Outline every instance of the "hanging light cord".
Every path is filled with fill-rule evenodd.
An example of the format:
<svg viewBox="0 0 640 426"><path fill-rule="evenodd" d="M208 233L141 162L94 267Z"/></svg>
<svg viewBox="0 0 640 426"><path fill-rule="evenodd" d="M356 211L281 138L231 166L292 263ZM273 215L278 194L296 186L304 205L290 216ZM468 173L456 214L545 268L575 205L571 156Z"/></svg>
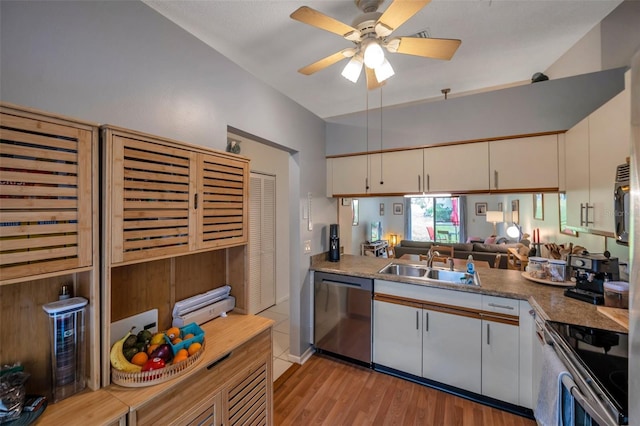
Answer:
<svg viewBox="0 0 640 426"><path fill-rule="evenodd" d="M368 126L369 124L369 104L368 89L365 85L366 97L366 148L367 154L368 156L369 146ZM368 159L367 162L367 176L365 180L366 193L369 189L368 178L370 175L370 165Z"/></svg>
<svg viewBox="0 0 640 426"><path fill-rule="evenodd" d="M382 111L382 85L380 88L380 151L381 149L380 158L380 184L382 185L384 184L383 175L383 156L382 152L383 148L383 144Z"/></svg>

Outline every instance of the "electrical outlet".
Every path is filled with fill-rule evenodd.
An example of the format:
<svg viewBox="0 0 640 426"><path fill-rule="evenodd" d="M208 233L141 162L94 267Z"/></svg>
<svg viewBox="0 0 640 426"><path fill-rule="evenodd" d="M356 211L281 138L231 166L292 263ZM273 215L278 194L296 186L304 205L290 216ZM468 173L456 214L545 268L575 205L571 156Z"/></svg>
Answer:
<svg viewBox="0 0 640 426"><path fill-rule="evenodd" d="M304 253L306 254L311 253L311 240L305 240L304 243Z"/></svg>

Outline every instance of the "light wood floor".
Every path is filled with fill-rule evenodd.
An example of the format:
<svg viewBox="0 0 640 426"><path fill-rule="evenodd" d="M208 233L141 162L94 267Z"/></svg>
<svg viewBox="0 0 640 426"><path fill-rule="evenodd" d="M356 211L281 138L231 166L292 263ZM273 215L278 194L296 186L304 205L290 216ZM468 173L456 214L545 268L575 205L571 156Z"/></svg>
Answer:
<svg viewBox="0 0 640 426"><path fill-rule="evenodd" d="M535 421L505 412L398 378L322 356L315 355L303 365L279 378L274 385L274 423L279 426L287 425L446 425L535 426Z"/></svg>

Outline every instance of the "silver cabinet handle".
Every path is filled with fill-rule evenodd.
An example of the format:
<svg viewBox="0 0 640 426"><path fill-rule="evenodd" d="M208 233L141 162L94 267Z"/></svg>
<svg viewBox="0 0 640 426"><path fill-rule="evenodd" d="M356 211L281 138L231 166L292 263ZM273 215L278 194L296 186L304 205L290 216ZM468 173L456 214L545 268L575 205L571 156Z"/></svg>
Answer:
<svg viewBox="0 0 640 426"><path fill-rule="evenodd" d="M487 328L487 345L490 345L490 325L488 322L486 326Z"/></svg>
<svg viewBox="0 0 640 426"><path fill-rule="evenodd" d="M422 176L418 175L418 192L421 192L422 188L421 190L421 177Z"/></svg>
<svg viewBox="0 0 640 426"><path fill-rule="evenodd" d="M496 170L494 170L494 185L495 189L498 189L498 171Z"/></svg>
<svg viewBox="0 0 640 426"><path fill-rule="evenodd" d="M367 193L369 189L368 178L367 176L365 179L365 189Z"/></svg>
<svg viewBox="0 0 640 426"><path fill-rule="evenodd" d="M425 332L428 332L429 330L429 313L427 312L425 312Z"/></svg>
<svg viewBox="0 0 640 426"><path fill-rule="evenodd" d="M502 305L493 303L489 303L488 306L498 308L512 310L514 310L514 307L506 305Z"/></svg>
<svg viewBox="0 0 640 426"><path fill-rule="evenodd" d="M582 203L580 203L580 226L584 226L584 218L583 220L584 212L584 204Z"/></svg>
<svg viewBox="0 0 640 426"><path fill-rule="evenodd" d="M419 330L419 311L416 311L416 329Z"/></svg>
<svg viewBox="0 0 640 426"><path fill-rule="evenodd" d="M589 221L589 209L594 209L594 207L592 204L590 207L589 203L586 203L585 206L585 226L593 225L594 223L594 221L593 220Z"/></svg>
<svg viewBox="0 0 640 426"><path fill-rule="evenodd" d="M426 187L427 192L431 191L430 190L430 176L428 173L426 177L427 178Z"/></svg>

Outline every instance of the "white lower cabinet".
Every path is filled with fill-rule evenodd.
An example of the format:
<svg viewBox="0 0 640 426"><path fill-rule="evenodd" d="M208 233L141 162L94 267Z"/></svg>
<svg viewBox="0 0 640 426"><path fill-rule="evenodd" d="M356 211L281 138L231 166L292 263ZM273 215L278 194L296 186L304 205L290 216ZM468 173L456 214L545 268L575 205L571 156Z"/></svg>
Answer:
<svg viewBox="0 0 640 426"><path fill-rule="evenodd" d="M373 359L374 363L399 370L417 376L422 376L422 323L421 308L417 305L392 303L373 300L373 325L374 329L373 350Z"/></svg>
<svg viewBox="0 0 640 426"><path fill-rule="evenodd" d="M482 320L482 394L489 397L514 404L519 405L519 381L518 377L519 359L519 331L517 325L508 324L486 320Z"/></svg>
<svg viewBox="0 0 640 426"><path fill-rule="evenodd" d="M478 337L481 331L481 321L476 318L424 309L423 313L422 366L422 375L426 378L477 393L481 393L481 350Z"/></svg>
<svg viewBox="0 0 640 426"><path fill-rule="evenodd" d="M533 327L529 303L511 299L376 280L375 285L373 329L373 362L377 365L387 367L523 407L531 408L533 396L532 376L532 341ZM523 322L524 330L520 330L520 322Z"/></svg>

